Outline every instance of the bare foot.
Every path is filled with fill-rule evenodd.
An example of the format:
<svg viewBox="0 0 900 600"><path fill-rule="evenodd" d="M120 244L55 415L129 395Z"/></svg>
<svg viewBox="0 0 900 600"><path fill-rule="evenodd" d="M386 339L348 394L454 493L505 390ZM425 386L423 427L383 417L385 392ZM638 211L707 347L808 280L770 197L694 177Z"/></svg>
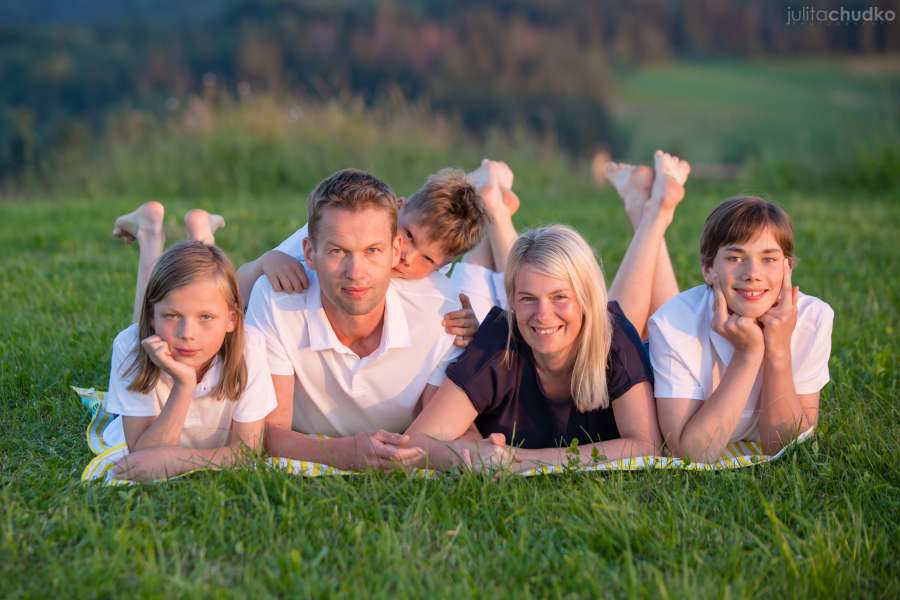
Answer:
<svg viewBox="0 0 900 600"><path fill-rule="evenodd" d="M592 174L595 184L599 187L605 187L607 181L606 170L606 166L610 161L611 157L608 151L604 150L601 150L596 152L592 160L591 167Z"/></svg>
<svg viewBox="0 0 900 600"><path fill-rule="evenodd" d="M221 215L215 214L211 214L202 209L192 209L186 213L184 219L187 237L188 239L201 241L208 245L215 245L215 240L214 234L217 230L225 225L225 220Z"/></svg>
<svg viewBox="0 0 900 600"><path fill-rule="evenodd" d="M650 197L650 203L659 205L660 209L673 211L684 196L684 185L692 168L688 162L668 153L658 150L655 154L655 175Z"/></svg>
<svg viewBox="0 0 900 600"><path fill-rule="evenodd" d="M150 201L141 205L134 211L120 216L116 219L112 235L121 239L130 244L139 238L150 237L148 238L163 237L164 206L159 201Z"/></svg>
<svg viewBox="0 0 900 600"><path fill-rule="evenodd" d="M495 161L485 158L477 169L466 175L468 180L478 191L493 182L500 187L509 190L512 188L514 177L513 173L508 164L502 161Z"/></svg>
<svg viewBox="0 0 900 600"><path fill-rule="evenodd" d="M604 175L617 191L623 201L625 210L632 224L635 229L640 221L645 203L649 199L654 178L653 170L644 165L632 165L627 163L605 162L603 169Z"/></svg>
<svg viewBox="0 0 900 600"><path fill-rule="evenodd" d="M501 188L502 201L511 216L515 214L520 208L520 201L518 196L512 190Z"/></svg>

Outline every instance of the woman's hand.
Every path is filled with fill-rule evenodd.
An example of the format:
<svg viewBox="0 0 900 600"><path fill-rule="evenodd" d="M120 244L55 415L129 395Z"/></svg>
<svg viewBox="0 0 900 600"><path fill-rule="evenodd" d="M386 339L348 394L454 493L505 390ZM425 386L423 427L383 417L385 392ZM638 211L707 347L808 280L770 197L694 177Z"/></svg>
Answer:
<svg viewBox="0 0 900 600"><path fill-rule="evenodd" d="M470 344L479 326L479 323L470 302L469 298L464 294L460 292L459 297L462 309L446 313L443 318L443 325L448 334L456 336L454 340L454 345L464 348Z"/></svg>
<svg viewBox="0 0 900 600"><path fill-rule="evenodd" d="M451 443L451 449L458 457L461 462L461 466L471 471L494 471L511 468L516 460L516 448L506 445L505 436L501 433L494 433L483 439L475 441L462 439L457 440Z"/></svg>
<svg viewBox="0 0 900 600"><path fill-rule="evenodd" d="M797 310L796 306L799 288L792 286L791 276L792 270L789 259L784 259L784 274L781 292L778 302L757 320L761 323L764 340L765 354L768 359L780 359L786 356L790 356L790 345L793 331L797 321Z"/></svg>
<svg viewBox="0 0 900 600"><path fill-rule="evenodd" d="M736 313L729 315L727 305L718 275L713 273L713 292L714 296L712 329L728 340L734 347L736 351L745 353L762 354L765 348L763 332L761 327L757 320L740 315Z"/></svg>
<svg viewBox="0 0 900 600"><path fill-rule="evenodd" d="M189 365L181 363L174 359L169 344L157 335L153 335L142 340L141 344L143 348L147 353L152 362L175 381L185 387L192 387L196 386L197 378L196 370Z"/></svg>

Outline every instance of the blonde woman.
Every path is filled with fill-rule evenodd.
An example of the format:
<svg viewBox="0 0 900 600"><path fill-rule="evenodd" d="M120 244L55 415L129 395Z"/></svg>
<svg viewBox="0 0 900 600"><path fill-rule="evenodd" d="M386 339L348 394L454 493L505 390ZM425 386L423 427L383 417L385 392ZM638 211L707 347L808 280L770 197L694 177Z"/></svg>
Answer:
<svg viewBox="0 0 900 600"><path fill-rule="evenodd" d="M504 279L510 310L494 307L481 325L469 349L447 371L447 378L407 431L414 445L427 449L432 466L442 468L457 463L460 457L470 456L477 462L506 457L515 446L517 468L568 463L571 458L566 448L576 440L581 461L588 463L599 454L609 459L656 454L661 444L652 389L652 370L639 335L616 301L608 302L603 273L590 247L576 231L561 224L525 232L511 248Z"/></svg>

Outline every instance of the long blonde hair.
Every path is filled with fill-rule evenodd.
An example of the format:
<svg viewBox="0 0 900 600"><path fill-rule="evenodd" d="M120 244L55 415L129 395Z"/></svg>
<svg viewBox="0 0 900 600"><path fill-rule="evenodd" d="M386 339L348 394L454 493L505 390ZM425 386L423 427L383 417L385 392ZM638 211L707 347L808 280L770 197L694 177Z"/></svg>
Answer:
<svg viewBox="0 0 900 600"><path fill-rule="evenodd" d="M212 278L216 280L229 307L235 316L235 329L227 333L218 354L223 363L222 377L210 393L213 398L238 400L246 388L248 376L244 355L244 319L240 294L234 267L221 249L198 241L188 241L173 246L160 257L151 274L143 299L139 321L138 343L135 352L135 358L124 375L137 374L128 389L140 393L149 393L158 382L160 371L143 348L140 341L155 334L153 327L153 310L156 303L161 301L172 291L204 278Z"/></svg>
<svg viewBox="0 0 900 600"><path fill-rule="evenodd" d="M513 309L516 291L516 278L523 266L529 265L545 275L568 281L583 312L583 324L575 342L577 346L571 381L571 393L578 412L584 412L609 406L606 370L612 339L612 326L607 307L608 299L603 273L593 251L579 233L566 225L551 225L523 232L512 247L504 277L505 288L511 309L507 313L510 333L507 342L507 357L511 353L513 332L516 327Z"/></svg>

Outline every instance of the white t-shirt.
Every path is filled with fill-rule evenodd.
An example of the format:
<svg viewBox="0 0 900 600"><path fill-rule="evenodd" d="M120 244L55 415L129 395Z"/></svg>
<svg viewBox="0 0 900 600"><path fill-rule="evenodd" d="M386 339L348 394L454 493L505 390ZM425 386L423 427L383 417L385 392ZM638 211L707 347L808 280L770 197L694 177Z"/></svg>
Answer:
<svg viewBox="0 0 900 600"><path fill-rule="evenodd" d="M455 297L464 292L469 298L479 322L483 320L493 306L499 306L504 309L508 308L502 273L495 272L474 264L461 262L454 264L449 264L425 278L432 281L431 285L447 289ZM308 235L308 227L304 225L281 243L275 249L295 258L305 264L303 253L303 241ZM440 278L449 279L450 287L445 283L433 281Z"/></svg>
<svg viewBox="0 0 900 600"><path fill-rule="evenodd" d="M184 421L179 446L191 448L215 448L227 445L232 421L253 422L265 418L277 405L272 382L267 364L265 338L248 326L245 330L245 359L248 376L247 386L241 398L217 400L209 395L222 376L222 362L218 355L196 387ZM113 345L109 391L105 399L108 412L124 416L158 416L167 401L173 385L171 377L162 371L154 389L145 394L127 390L136 375L132 372L126 377L124 373L131 366L138 343L138 324L133 324L116 336Z"/></svg>
<svg viewBox="0 0 900 600"><path fill-rule="evenodd" d="M683 398L703 401L712 394L734 353L732 344L712 329L713 303L712 289L704 284L678 294L661 307L649 320L650 357L654 372L655 397L660 398ZM828 362L831 350L831 334L834 313L830 306L818 298L800 293L797 302L798 317L791 341L792 368L796 394L812 394L820 391L829 380ZM762 376L760 372L745 405L740 419L730 441L759 438L757 428L759 411L758 407Z"/></svg>
<svg viewBox="0 0 900 600"><path fill-rule="evenodd" d="M392 280L386 294L385 315L380 345L373 353L362 358L339 341L322 306L321 292L315 272L309 271L310 287L302 293L274 292L266 276L259 278L254 286L247 310L247 320L265 335L268 349L268 362L273 375L295 375L293 429L307 433L320 433L333 436L346 436L381 428L399 433L411 424L420 397L427 384L438 386L443 382L445 367L461 353L453 344L453 336L446 333L442 324L442 315L458 306L458 300L441 285L440 278L412 281Z"/></svg>

